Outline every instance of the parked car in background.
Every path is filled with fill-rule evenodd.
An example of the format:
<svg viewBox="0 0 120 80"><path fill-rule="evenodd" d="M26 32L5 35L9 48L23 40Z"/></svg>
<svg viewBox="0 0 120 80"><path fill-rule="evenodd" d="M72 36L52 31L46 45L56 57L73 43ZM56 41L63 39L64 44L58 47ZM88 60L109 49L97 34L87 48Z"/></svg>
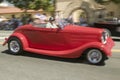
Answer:
<svg viewBox="0 0 120 80"><path fill-rule="evenodd" d="M120 36L120 21L118 20L110 19L106 19L106 20L98 22L96 22L94 23L94 27L98 28L102 28L109 32L110 35L113 36Z"/></svg>
<svg viewBox="0 0 120 80"><path fill-rule="evenodd" d="M65 27L59 28L45 28L45 23L44 26L36 24L31 24L22 26L18 28L14 31L12 35L10 35L8 39L7 37L5 41L3 44L3 45L7 45L5 44L8 43L8 49L10 53L16 55L16 54L20 54L24 51L32 52L35 53L45 55L58 57L65 58L75 58L84 57L86 61L87 61L92 64L98 64L102 63L110 56L112 55L111 50L114 44L113 40L111 38L108 34L104 29L93 28L89 27L84 27L76 25L70 24L64 24L63 22L64 26Z"/></svg>

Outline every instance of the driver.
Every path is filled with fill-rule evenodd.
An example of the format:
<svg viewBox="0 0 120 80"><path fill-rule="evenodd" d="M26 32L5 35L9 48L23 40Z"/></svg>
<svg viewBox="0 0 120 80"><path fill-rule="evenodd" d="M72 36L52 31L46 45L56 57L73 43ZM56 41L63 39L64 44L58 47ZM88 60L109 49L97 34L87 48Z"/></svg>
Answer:
<svg viewBox="0 0 120 80"><path fill-rule="evenodd" d="M55 23L55 19L52 17L50 17L48 23L46 24L46 28L58 28L58 27Z"/></svg>

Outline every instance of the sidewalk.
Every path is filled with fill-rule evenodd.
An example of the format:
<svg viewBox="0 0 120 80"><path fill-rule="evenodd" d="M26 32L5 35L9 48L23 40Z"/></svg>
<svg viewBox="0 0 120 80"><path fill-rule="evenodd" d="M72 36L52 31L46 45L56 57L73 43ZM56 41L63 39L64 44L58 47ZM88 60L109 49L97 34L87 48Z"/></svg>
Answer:
<svg viewBox="0 0 120 80"><path fill-rule="evenodd" d="M0 44L5 41L3 40L8 37L10 36L8 35L11 35L13 31L9 31L5 30L7 31L3 30L0 30Z"/></svg>

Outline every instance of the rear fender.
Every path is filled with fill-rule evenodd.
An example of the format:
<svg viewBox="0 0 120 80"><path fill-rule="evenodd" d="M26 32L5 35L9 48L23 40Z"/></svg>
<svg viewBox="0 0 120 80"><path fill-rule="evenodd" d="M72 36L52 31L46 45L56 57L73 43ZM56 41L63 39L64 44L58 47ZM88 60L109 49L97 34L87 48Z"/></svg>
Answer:
<svg viewBox="0 0 120 80"><path fill-rule="evenodd" d="M23 34L19 33L14 33L16 34L13 33L7 40L7 44L8 42L10 39L10 38L14 37L18 38L21 42L23 46L23 49L26 50L24 49L29 47L28 42L26 38Z"/></svg>

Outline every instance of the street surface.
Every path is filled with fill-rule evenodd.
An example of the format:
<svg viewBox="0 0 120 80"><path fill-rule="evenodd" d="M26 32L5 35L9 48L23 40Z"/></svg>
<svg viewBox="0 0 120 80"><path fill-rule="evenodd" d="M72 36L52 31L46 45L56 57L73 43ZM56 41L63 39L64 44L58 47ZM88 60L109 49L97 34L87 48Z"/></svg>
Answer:
<svg viewBox="0 0 120 80"><path fill-rule="evenodd" d="M11 30L9 33L9 31L7 32L1 32L0 34L1 40L0 38L0 80L120 80L120 40L118 39L114 39L116 40L115 43L116 44L112 50L113 55L106 61L105 60L105 64L96 66L97 65L91 65L86 63L82 60L78 60L74 59L75 60L69 59L64 59L52 57L45 56L31 53L27 52L26 52L22 55L17 56L13 55L10 55L8 51L7 50L7 44L6 46L2 46L1 44L3 43L4 38L11 34Z"/></svg>

